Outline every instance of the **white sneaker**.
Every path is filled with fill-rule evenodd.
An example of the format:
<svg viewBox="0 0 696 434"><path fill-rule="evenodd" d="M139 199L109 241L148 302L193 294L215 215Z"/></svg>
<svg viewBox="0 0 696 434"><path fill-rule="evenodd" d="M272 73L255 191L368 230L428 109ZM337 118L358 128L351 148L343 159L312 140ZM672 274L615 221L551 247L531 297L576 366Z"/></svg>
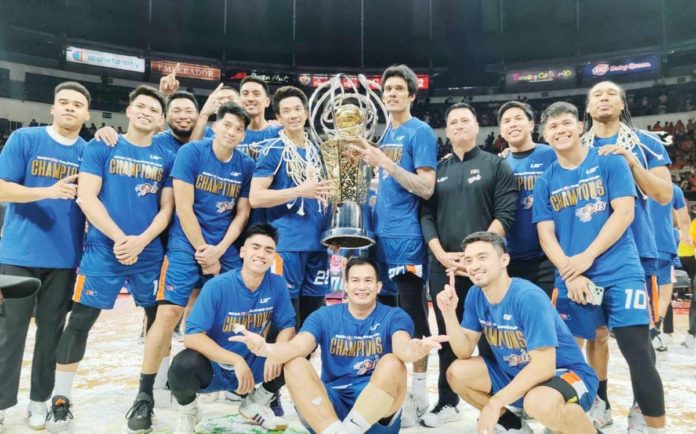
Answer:
<svg viewBox="0 0 696 434"><path fill-rule="evenodd" d="M401 428L408 428L416 425L420 421L424 414L428 411L429 405L427 398L409 393L404 403L401 418Z"/></svg>
<svg viewBox="0 0 696 434"><path fill-rule="evenodd" d="M243 399L239 408L239 413L248 419L260 425L267 430L276 431L281 431L286 429L290 424L284 419L275 415L270 407L270 404L274 395L260 390L261 386L260 387Z"/></svg>
<svg viewBox="0 0 696 434"><path fill-rule="evenodd" d="M243 398L244 397L232 391L224 391L224 397L225 399L236 403L240 403L242 400Z"/></svg>
<svg viewBox="0 0 696 434"><path fill-rule="evenodd" d="M173 434L194 434L197 425L201 419L201 412L195 401L190 404L180 407L177 427Z"/></svg>
<svg viewBox="0 0 696 434"><path fill-rule="evenodd" d="M160 389L153 389L153 396L155 407L160 409L171 408L174 404L174 399L173 395L168 387Z"/></svg>
<svg viewBox="0 0 696 434"><path fill-rule="evenodd" d="M183 342L184 338L184 336L180 331L176 330L172 332L172 338L175 342L179 342L179 343Z"/></svg>
<svg viewBox="0 0 696 434"><path fill-rule="evenodd" d="M609 425L613 424L613 421L611 409L606 407L606 402L597 396L588 414L589 417L596 429L600 429Z"/></svg>
<svg viewBox="0 0 696 434"><path fill-rule="evenodd" d="M28 407L27 411L28 417L28 423L29 427L35 430L41 430L45 429L46 421L48 410L47 406L45 402L30 401Z"/></svg>
<svg viewBox="0 0 696 434"><path fill-rule="evenodd" d="M70 400L63 396L54 396L52 399L52 404L51 409L46 418L46 428L47 432L54 433L70 432L71 428L71 424L73 416L70 410Z"/></svg>
<svg viewBox="0 0 696 434"><path fill-rule="evenodd" d="M3 432L4 428L5 410L0 410L0 433Z"/></svg>
<svg viewBox="0 0 696 434"><path fill-rule="evenodd" d="M524 419L521 419L521 429L507 429L498 423L495 428L495 434L534 434L534 431L532 430Z"/></svg>
<svg viewBox="0 0 696 434"><path fill-rule="evenodd" d="M636 434L649 433L648 428L639 406L635 402L630 409L628 415L628 434Z"/></svg>
<svg viewBox="0 0 696 434"><path fill-rule="evenodd" d="M651 340L651 342L655 350L659 352L663 352L667 351L667 347L666 336L658 331L657 334L655 334Z"/></svg>
<svg viewBox="0 0 696 434"><path fill-rule="evenodd" d="M696 347L696 336L689 334L687 334L687 335L681 344L682 347L690 349L695 349Z"/></svg>
<svg viewBox="0 0 696 434"><path fill-rule="evenodd" d="M438 403L433 409L425 413L420 420L421 425L432 428L439 427L446 423L458 421L462 419L463 415L459 409L455 406L447 405L441 405Z"/></svg>

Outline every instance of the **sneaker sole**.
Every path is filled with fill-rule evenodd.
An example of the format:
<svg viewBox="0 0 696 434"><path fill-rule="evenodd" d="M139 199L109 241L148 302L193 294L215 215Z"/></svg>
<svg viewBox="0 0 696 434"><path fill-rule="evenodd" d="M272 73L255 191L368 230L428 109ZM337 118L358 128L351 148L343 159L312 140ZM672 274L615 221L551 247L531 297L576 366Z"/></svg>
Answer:
<svg viewBox="0 0 696 434"><path fill-rule="evenodd" d="M440 427L445 424L455 422L462 420L463 416L461 414L456 417L448 418L438 424L431 424L429 425L425 423L424 419L420 419L420 425L430 428L436 428Z"/></svg>
<svg viewBox="0 0 696 434"><path fill-rule="evenodd" d="M152 428L146 429L136 430L132 430L129 428L127 428L127 432L130 434L146 434L151 433L153 429Z"/></svg>
<svg viewBox="0 0 696 434"><path fill-rule="evenodd" d="M251 416L245 415L240 409L240 414L245 418L266 429L270 431L283 431L287 429L289 425L289 423L279 425L275 425L275 427L271 428L266 427L261 424L263 423L258 422L255 418L255 416Z"/></svg>

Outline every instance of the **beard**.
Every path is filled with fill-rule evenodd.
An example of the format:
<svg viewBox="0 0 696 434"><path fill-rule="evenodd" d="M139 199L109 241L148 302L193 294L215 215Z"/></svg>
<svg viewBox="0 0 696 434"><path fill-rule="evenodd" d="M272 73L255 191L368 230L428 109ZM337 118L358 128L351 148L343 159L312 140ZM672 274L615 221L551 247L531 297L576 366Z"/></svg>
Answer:
<svg viewBox="0 0 696 434"><path fill-rule="evenodd" d="M178 128L174 125L169 124L169 126L173 134L178 137L185 139L187 139L191 136L193 128L193 124L189 130L183 130Z"/></svg>

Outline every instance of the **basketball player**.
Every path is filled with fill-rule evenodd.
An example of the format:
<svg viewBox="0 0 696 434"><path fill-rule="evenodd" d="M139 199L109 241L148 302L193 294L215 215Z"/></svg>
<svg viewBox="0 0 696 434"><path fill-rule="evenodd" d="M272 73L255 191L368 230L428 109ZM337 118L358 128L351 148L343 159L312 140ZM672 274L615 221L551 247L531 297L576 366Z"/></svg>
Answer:
<svg viewBox="0 0 696 434"><path fill-rule="evenodd" d="M557 309L575 337L594 341L597 327L607 326L613 330L620 349L629 366L634 395L643 413L650 433L664 432L664 397L661 380L653 362L648 331L649 317L647 296L644 285L644 276L632 232L628 230L634 216L635 189L631 172L625 158L615 155L600 156L598 149L585 147L578 138L583 126L578 120L576 107L563 101L548 106L542 117L544 136L556 153L558 159L537 181L534 193L533 221L536 222L542 247L559 272L556 281L558 290ZM643 432L640 427L634 427L628 432Z"/></svg>
<svg viewBox="0 0 696 434"><path fill-rule="evenodd" d="M222 274L210 280L205 284L188 320L184 342L186 349L174 357L169 373L169 385L180 406L177 434L193 434L200 415L196 402L196 394L226 390L233 390L240 394L248 394L242 401L238 411L245 417L269 430L283 430L288 427L288 422L274 415L269 406L274 394L283 386L282 365L277 358L256 357L244 345L230 340L239 326L260 334L266 334L272 322L279 330L277 342L287 341L295 335L295 316L287 289L287 283L283 277L268 272L273 262L278 236L277 230L268 224L256 224L249 228L240 255L243 261L242 267ZM261 386L254 386L265 381Z"/></svg>
<svg viewBox="0 0 696 434"><path fill-rule="evenodd" d="M250 118L250 122L245 133L245 136L239 147L240 151L244 152L255 160L258 158L259 144L266 142L270 139L278 137L280 131L283 127L276 125L272 125L265 118L265 111L270 105L271 101L268 92L268 84L262 79L255 76L247 76L240 82L240 93L241 103L247 112Z"/></svg>
<svg viewBox="0 0 696 434"><path fill-rule="evenodd" d="M32 429L44 429L48 409L44 401L49 399L54 384L55 354L62 332L83 244L84 216L74 200L77 192L77 173L86 143L79 135L80 128L89 118L90 94L84 86L75 82L64 82L55 87L51 112L53 119L51 126L21 128L11 134L0 156L0 201L8 202L0 245L0 273L39 278L42 282L37 296L7 300L0 309L5 311L0 317L0 417L0 431L2 431L5 410L16 404L25 343L32 313L36 309L36 338L33 352L28 423Z"/></svg>
<svg viewBox="0 0 696 434"><path fill-rule="evenodd" d="M399 298L399 304L411 317L415 326L415 336L419 338L430 335L425 298L424 284L428 281L427 266L427 249L419 222L420 200L431 198L435 187L437 155L435 134L430 126L410 114L411 106L416 97L418 84L416 74L404 64L387 68L381 77L382 97L389 115L390 126L381 138L379 147L370 146L364 139L356 149L366 163L379 170L378 198L374 212L376 221L375 230L377 241L376 247L381 279L387 288L395 287ZM402 427L414 426L428 409L426 386L427 356L414 364L411 390L404 407Z"/></svg>
<svg viewBox="0 0 696 434"><path fill-rule="evenodd" d="M454 286L454 274L450 273L450 284L438 294L437 301L446 319L447 334L458 359L448 369L448 380L460 396L481 411L478 420L477 433L533 433L528 425L510 412L506 407L524 408L526 413L556 433L596 433L595 429L585 413L592 405L598 381L591 367L587 365L580 350L567 327L558 316L548 298L539 287L523 279L509 277L506 268L510 259L503 238L492 232L477 232L466 237L462 243L464 267L474 284L466 296L463 321L460 326L456 311L458 299ZM482 334L486 336L493 355L471 357Z"/></svg>
<svg viewBox="0 0 696 434"><path fill-rule="evenodd" d="M249 120L244 109L232 102L220 106L213 128L216 138L193 142L183 147L177 155L172 172L176 214L169 235L166 260L162 268L157 295L158 305L156 318L146 338L143 362L140 378L140 388L134 406L138 406L141 401L154 402L153 387L156 375L162 359L169 356L170 344L173 330L180 319L194 288L201 288L204 281L215 275L241 266L239 254L233 244L243 231L249 215L248 192L253 172L253 160L235 149L243 136ZM137 413L130 412L129 428L135 428ZM144 422L136 424L139 430L149 429Z"/></svg>
<svg viewBox="0 0 696 434"><path fill-rule="evenodd" d="M175 155L164 145L152 142L153 134L162 121L165 107L164 99L159 92L149 86L139 86L129 95L130 103L125 112L130 122L128 129L113 148L92 140L86 148L80 168L78 195L80 205L90 223L73 298L74 303L71 315L57 349L56 385L53 393L52 406L47 422L48 432L62 432L69 428L71 421L70 403L73 379L79 363L83 358L89 332L103 309L112 309L122 286L128 283L137 305L145 308L149 326L155 318L156 307L155 292L164 254L159 236L169 223L173 207L173 199L170 174ZM151 417L151 410L142 406L134 409L143 419Z"/></svg>
<svg viewBox="0 0 696 434"><path fill-rule="evenodd" d="M655 242L655 233L672 229L667 220L651 218L648 207L649 198L664 203L669 203L671 195L671 178L668 168L670 160L663 145L653 135L633 128L625 97L625 91L615 83L608 81L602 81L591 88L587 93L585 128L587 132L582 136L583 145L599 148L599 155L621 155L626 159L639 193L635 201L634 218L630 228L636 245L647 284L649 297L657 297L657 288L654 280L657 272L658 254ZM592 407L591 416L596 426L600 428L612 423L611 407L607 395L607 375L609 352L608 344L609 330L602 326L597 332L595 340L587 342L586 347L588 359L600 378L597 400ZM671 270L671 263L667 269Z"/></svg>
<svg viewBox="0 0 696 434"><path fill-rule="evenodd" d="M251 351L260 356L271 356L285 363L284 371L288 387L301 419L315 432L323 434L368 433L398 433L400 428L400 413L406 394L406 363L421 359L447 339L443 336L412 339L413 323L402 309L383 305L377 302L377 295L381 288L376 265L367 259L351 258L346 265L346 289L347 302L319 309L307 319L297 336L287 343L267 344L262 336L242 330L242 334L229 340L244 342ZM321 348L322 373L320 377L305 356L311 353L317 345Z"/></svg>
<svg viewBox="0 0 696 434"><path fill-rule="evenodd" d="M518 101L508 101L502 105L498 111L498 122L501 135L509 145L510 151L505 158L512 169L516 180L516 186L519 192L514 223L505 235L510 255L510 262L508 269L510 276L525 279L540 287L550 298L554 287L555 268L545 255L541 247L535 226L532 222L533 192L536 180L556 159L555 153L548 145L534 143L532 136L534 121L532 109L528 104Z"/></svg>
<svg viewBox="0 0 696 434"><path fill-rule="evenodd" d="M314 311L323 305L325 296L329 290L328 254L320 242L320 236L327 222L326 198L333 194L331 181L321 180L322 164L317 146L310 141L304 129L308 114L307 98L300 89L290 86L278 88L273 97L273 107L277 117L283 127L278 140L266 146L256 165L249 198L252 208L267 208L267 221L278 229L282 235L277 247L277 254L273 271L284 276L288 283L288 288L300 325Z"/></svg>

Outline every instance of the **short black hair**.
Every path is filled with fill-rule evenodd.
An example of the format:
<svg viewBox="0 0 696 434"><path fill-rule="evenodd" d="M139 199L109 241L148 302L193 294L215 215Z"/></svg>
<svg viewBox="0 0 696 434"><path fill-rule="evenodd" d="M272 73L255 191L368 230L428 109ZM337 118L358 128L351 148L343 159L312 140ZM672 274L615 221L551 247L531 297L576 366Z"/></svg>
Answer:
<svg viewBox="0 0 696 434"><path fill-rule="evenodd" d="M255 223L248 227L245 233L245 240L255 235L263 235L272 239L276 245L278 243L279 235L278 230L273 226L267 223Z"/></svg>
<svg viewBox="0 0 696 434"><path fill-rule="evenodd" d="M251 75L250 76L246 76L240 83L239 91L241 92L242 88L246 83L251 82L256 83L262 86L267 96L269 93L269 89L268 85L265 80L257 76Z"/></svg>
<svg viewBox="0 0 696 434"><path fill-rule="evenodd" d="M236 103L232 101L228 101L220 106L216 114L216 119L221 121L226 114L231 114L239 117L242 121L246 130L250 122L250 118L246 110Z"/></svg>
<svg viewBox="0 0 696 434"><path fill-rule="evenodd" d="M283 86L276 90L272 97L272 106L275 113L278 114L280 113L279 105L281 101L287 98L294 97L298 97L301 101L305 109L308 110L308 102L307 97L303 91L296 87L292 86Z"/></svg>
<svg viewBox="0 0 696 434"><path fill-rule="evenodd" d="M399 65L394 65L387 68L382 75L381 84L381 89L384 93L384 87L388 78L395 77L399 77L405 80L407 84L408 92L409 96L415 96L418 89L418 80L414 71L404 64Z"/></svg>
<svg viewBox="0 0 696 434"><path fill-rule="evenodd" d="M467 109L473 114L474 118L477 118L477 113L473 106L467 103L463 102L459 102L452 105L448 107L445 113L445 123L447 123L448 117L451 112L458 109Z"/></svg>
<svg viewBox="0 0 696 434"><path fill-rule="evenodd" d="M166 110L166 106L165 99L159 91L153 87L146 85L140 85L133 90L129 95L129 104L132 104L138 96L143 95L151 97L157 100L161 107L163 115Z"/></svg>
<svg viewBox="0 0 696 434"><path fill-rule="evenodd" d="M570 103L562 101L560 101L552 104L544 110L541 116L541 124L545 125L549 118L559 116L565 114L569 114L573 115L576 120L579 120L578 110L576 106Z"/></svg>
<svg viewBox="0 0 696 434"><path fill-rule="evenodd" d="M171 95L167 99L167 112L171 104L174 100L179 99L187 99L191 101L194 105L197 111L199 111L199 106L198 102L193 94L189 92L185 91L177 91Z"/></svg>
<svg viewBox="0 0 696 434"><path fill-rule="evenodd" d="M498 124L500 124L501 119L505 112L510 109L515 108L522 110L529 121L534 121L533 111L530 105L526 103L519 101L513 100L505 103L500 107L497 113L497 118Z"/></svg>
<svg viewBox="0 0 696 434"><path fill-rule="evenodd" d="M68 82L63 82L57 85L54 90L54 96L58 94L61 90L72 90L77 92L81 94L86 98L88 106L90 105L91 101L91 95L87 88L83 85L77 82L73 81L66 81Z"/></svg>
<svg viewBox="0 0 696 434"><path fill-rule="evenodd" d="M373 268L378 279L379 279L379 275L377 265L372 259L366 258L356 257L352 257L347 263L345 269L345 275L347 280L349 275L349 271L352 267L362 265L369 265Z"/></svg>
<svg viewBox="0 0 696 434"><path fill-rule="evenodd" d="M496 233L483 231L477 231L467 236L461 243L462 251L464 251L468 245L477 242L485 242L493 245L495 249L502 253L508 253L507 245L504 239Z"/></svg>

